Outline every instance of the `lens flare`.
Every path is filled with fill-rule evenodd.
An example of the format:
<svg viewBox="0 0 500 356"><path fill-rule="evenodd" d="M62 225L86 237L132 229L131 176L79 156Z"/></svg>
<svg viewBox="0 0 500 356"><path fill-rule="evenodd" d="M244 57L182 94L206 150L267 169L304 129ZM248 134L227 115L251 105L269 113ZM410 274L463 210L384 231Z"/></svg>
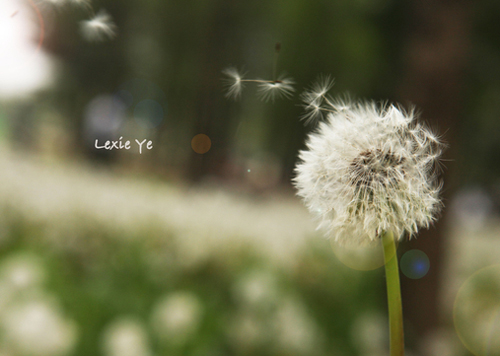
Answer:
<svg viewBox="0 0 500 356"><path fill-rule="evenodd" d="M400 261L400 267L403 274L407 277L411 279L419 279L424 277L428 273L430 266L430 262L428 256L421 250L414 249L404 253Z"/></svg>
<svg viewBox="0 0 500 356"><path fill-rule="evenodd" d="M453 315L454 322L457 333L464 346L476 356L491 356L500 355L500 265L494 265L479 270L467 279L460 289L457 295L454 306Z"/></svg>
<svg viewBox="0 0 500 356"><path fill-rule="evenodd" d="M192 149L198 154L202 154L206 153L210 150L211 146L211 141L209 137L207 135L203 134L198 134L193 137L193 138L191 142Z"/></svg>
<svg viewBox="0 0 500 356"><path fill-rule="evenodd" d="M374 270L385 265L384 258L383 246L380 240L368 246L343 246L337 243L332 239L330 239L331 246L334 253L342 263L352 269L365 271ZM388 258L392 258L394 256L388 256Z"/></svg>

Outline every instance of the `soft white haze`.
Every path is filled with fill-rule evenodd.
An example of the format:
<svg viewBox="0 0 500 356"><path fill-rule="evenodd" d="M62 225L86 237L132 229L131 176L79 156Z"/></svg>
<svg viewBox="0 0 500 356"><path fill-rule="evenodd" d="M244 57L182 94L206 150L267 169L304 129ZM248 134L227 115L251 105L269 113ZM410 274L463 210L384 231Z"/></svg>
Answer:
<svg viewBox="0 0 500 356"><path fill-rule="evenodd" d="M51 63L47 55L37 48L40 36L40 24L35 11L30 5L28 1L14 0L0 0L0 99L11 99L25 96L50 84L52 73Z"/></svg>

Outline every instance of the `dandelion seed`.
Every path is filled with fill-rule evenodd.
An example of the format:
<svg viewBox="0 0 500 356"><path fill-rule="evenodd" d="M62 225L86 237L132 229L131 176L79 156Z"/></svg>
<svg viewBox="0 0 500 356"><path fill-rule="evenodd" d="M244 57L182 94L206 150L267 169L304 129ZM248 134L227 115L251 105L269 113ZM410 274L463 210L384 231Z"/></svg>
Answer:
<svg viewBox="0 0 500 356"><path fill-rule="evenodd" d="M396 238L401 238L404 234L415 235L420 227L427 227L434 221L441 206L439 196L440 186L436 178L436 166L443 147L438 137L423 125L415 123L415 111L405 111L393 105L378 105L369 102L329 101L327 105L327 121L320 123L317 131L309 136L306 150L300 152L294 183L310 211L318 215L321 227L338 243L345 245L361 245L376 241L383 231L393 231ZM308 97L312 104L328 86L322 85L309 92Z"/></svg>
<svg viewBox="0 0 500 356"><path fill-rule="evenodd" d="M111 16L104 10L100 10L99 13L92 18L81 22L81 30L82 34L86 40L96 42L114 38L116 35L116 26L113 22Z"/></svg>
<svg viewBox="0 0 500 356"><path fill-rule="evenodd" d="M282 45L278 42L275 47L275 59L273 69L273 80L253 79L243 79L239 72L233 67L225 69L223 73L230 78L226 78L227 92L225 97L237 99L241 94L244 83L249 82L257 83L258 88L258 94L260 98L266 101L270 100L273 101L277 98L290 98L295 90L293 86L294 82L292 78L285 78L282 76L277 79L275 75L276 71L278 56Z"/></svg>
<svg viewBox="0 0 500 356"><path fill-rule="evenodd" d="M240 74L236 68L232 67L224 69L222 73L229 77L224 79L227 86L227 93L224 95L228 98L238 99L241 95L242 90L244 85L243 84L243 78L244 74Z"/></svg>
<svg viewBox="0 0 500 356"><path fill-rule="evenodd" d="M322 117L324 112L332 111L327 108L323 107L324 102L331 103L334 101L331 98L327 96L328 91L332 88L334 83L333 79L329 76L323 76L325 77L320 77L318 81L308 90L301 94L301 98L304 103L305 113L301 118L301 120L304 120L306 125Z"/></svg>
<svg viewBox="0 0 500 356"><path fill-rule="evenodd" d="M323 76L318 79L318 80L311 88L310 90L305 93L309 93L309 95L314 101L319 100L323 100L324 97L332 87L333 87L334 83L333 79L329 76Z"/></svg>
<svg viewBox="0 0 500 356"><path fill-rule="evenodd" d="M265 101L273 101L277 98L290 98L295 90L293 86L294 82L291 78L280 78L279 80L273 81L258 80L259 82L258 86L259 96Z"/></svg>

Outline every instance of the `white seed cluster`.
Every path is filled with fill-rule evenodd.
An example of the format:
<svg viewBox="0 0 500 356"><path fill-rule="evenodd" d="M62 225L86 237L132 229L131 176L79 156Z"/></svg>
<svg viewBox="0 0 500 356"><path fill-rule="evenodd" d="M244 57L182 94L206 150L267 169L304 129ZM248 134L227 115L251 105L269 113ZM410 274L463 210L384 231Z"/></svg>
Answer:
<svg viewBox="0 0 500 356"><path fill-rule="evenodd" d="M441 187L437 180L436 168L443 146L438 137L423 125L415 122L415 112L407 112L393 105L379 105L368 102L335 101L325 97L319 89L304 96L312 110L324 104L322 97L326 100L328 108L326 120L320 123L316 131L308 137L306 150L300 152L294 183L310 211L318 215L321 228L327 230L327 235L342 245L365 245L377 240L382 231L392 230L397 238L415 235L420 227L428 227L441 207L439 192Z"/></svg>

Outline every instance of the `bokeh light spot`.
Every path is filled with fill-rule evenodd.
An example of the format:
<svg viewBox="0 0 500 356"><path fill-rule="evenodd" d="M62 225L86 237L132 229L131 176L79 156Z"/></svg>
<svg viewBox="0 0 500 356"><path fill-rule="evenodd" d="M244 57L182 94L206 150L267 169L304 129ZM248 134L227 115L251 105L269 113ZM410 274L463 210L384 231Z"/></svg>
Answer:
<svg viewBox="0 0 500 356"><path fill-rule="evenodd" d="M403 254L400 261L400 267L403 274L407 277L411 279L419 279L424 277L428 273L430 266L429 257L422 251L417 249L413 249Z"/></svg>
<svg viewBox="0 0 500 356"><path fill-rule="evenodd" d="M203 134L198 134L193 137L193 138L191 142L192 149L197 153L199 154L203 154L209 151L211 147L211 141L209 137L207 135Z"/></svg>
<svg viewBox="0 0 500 356"><path fill-rule="evenodd" d="M136 122L148 128L154 128L161 124L163 120L164 112L162 105L155 101L150 99L147 99L140 102L135 106L134 113L134 117Z"/></svg>
<svg viewBox="0 0 500 356"><path fill-rule="evenodd" d="M500 265L494 265L482 269L470 276L461 287L457 295L454 306L453 314L454 324L458 335L464 346L476 356L489 356L500 355Z"/></svg>
<svg viewBox="0 0 500 356"><path fill-rule="evenodd" d="M366 246L341 246L331 238L330 240L332 249L337 258L345 265L352 269L365 271L374 270L381 267L385 264L383 248L381 240L376 241L370 245ZM387 257L392 258L392 255Z"/></svg>

